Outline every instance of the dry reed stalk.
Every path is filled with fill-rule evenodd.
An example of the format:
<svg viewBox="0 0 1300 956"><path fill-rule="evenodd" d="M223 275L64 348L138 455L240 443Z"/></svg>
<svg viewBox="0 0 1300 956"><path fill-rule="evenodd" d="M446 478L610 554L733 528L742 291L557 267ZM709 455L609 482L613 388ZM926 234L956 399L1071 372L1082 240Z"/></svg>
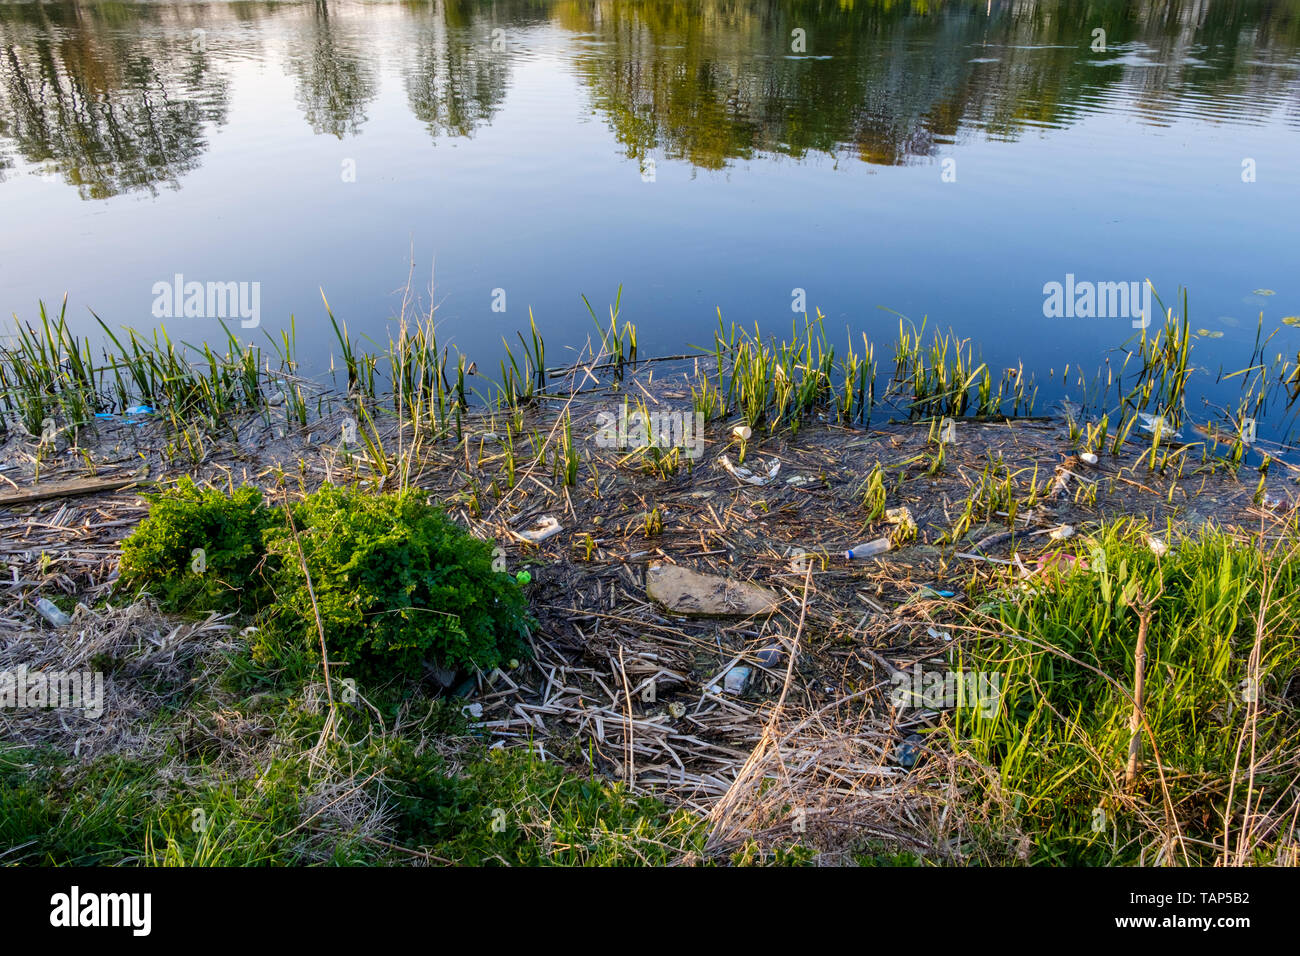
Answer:
<svg viewBox="0 0 1300 956"><path fill-rule="evenodd" d="M1151 606L1145 602L1139 592L1136 599L1139 617L1139 628L1135 651L1135 667L1134 686L1132 694L1133 708L1129 724L1130 738L1124 786L1127 791L1131 791L1136 782L1139 768L1141 743L1141 730L1144 720L1143 708L1146 653L1146 643L1152 612Z"/></svg>
<svg viewBox="0 0 1300 956"><path fill-rule="evenodd" d="M732 785L711 811L711 826L707 844L714 847L727 839L734 829L733 818L741 801L759 783L754 778L760 774L760 768L769 749L775 745L776 731L792 681L807 612L809 592L811 588L812 562L806 568L799 620L788 651L787 669L781 692L759 741L739 771Z"/></svg>

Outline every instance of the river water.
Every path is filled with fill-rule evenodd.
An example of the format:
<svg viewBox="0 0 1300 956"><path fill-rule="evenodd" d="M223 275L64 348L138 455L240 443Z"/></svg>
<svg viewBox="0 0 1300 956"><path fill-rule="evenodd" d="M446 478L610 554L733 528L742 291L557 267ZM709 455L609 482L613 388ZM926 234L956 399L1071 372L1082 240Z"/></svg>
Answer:
<svg viewBox="0 0 1300 956"><path fill-rule="evenodd" d="M1300 313L1300 4L1283 2L873 2L869 0L638 2L68 2L0 2L0 308L25 320L66 294L74 329L95 332L91 309L111 326L158 326L191 343L221 336L213 315L188 315L176 283L235 283L245 293L242 336L274 333L295 316L301 361L317 370L327 363L333 339L319 290L354 334L385 343L409 283L419 306L435 306L441 338L495 368L502 338L527 327L530 307L556 365L593 332L582 294L601 312L622 284L623 316L637 323L643 355L710 344L717 317L782 333L797 312L821 310L833 340L866 332L887 359L901 314L967 336L994 368L1022 361L1042 382L1044 403L1071 390L1050 380L1068 364L1094 367L1133 336L1135 319L1113 293L1149 279L1168 306L1187 288L1204 393L1216 398L1215 378L1247 364L1261 318L1273 351L1295 358L1300 330L1281 320ZM1099 308L1052 308L1050 283L1101 287Z"/></svg>

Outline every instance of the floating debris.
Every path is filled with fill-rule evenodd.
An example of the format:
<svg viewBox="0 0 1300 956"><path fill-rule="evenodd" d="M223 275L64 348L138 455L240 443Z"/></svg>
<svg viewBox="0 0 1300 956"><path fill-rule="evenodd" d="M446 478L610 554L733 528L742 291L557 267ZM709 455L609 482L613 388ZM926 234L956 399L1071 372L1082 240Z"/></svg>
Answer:
<svg viewBox="0 0 1300 956"><path fill-rule="evenodd" d="M914 534L917 530L917 525L910 508L905 505L899 507L886 510L884 515L887 522L891 525L897 526L906 534Z"/></svg>
<svg viewBox="0 0 1300 956"><path fill-rule="evenodd" d="M142 404L129 407L125 410L124 414L128 416L146 416L155 414L154 408L148 405ZM138 417L124 417L123 423L129 425L134 425L138 426L143 424Z"/></svg>
<svg viewBox="0 0 1300 956"><path fill-rule="evenodd" d="M1064 552L1052 552L1038 556L1035 562L1036 569L1040 571L1051 570L1056 570L1062 573L1077 571L1088 570L1090 566L1086 560Z"/></svg>
<svg viewBox="0 0 1300 956"><path fill-rule="evenodd" d="M1016 531L1003 531L990 534L976 541L972 547L976 551L985 551L989 548L1013 539L1016 535Z"/></svg>
<svg viewBox="0 0 1300 956"><path fill-rule="evenodd" d="M766 485L775 479L781 468L781 461L774 462L766 476L760 475L742 466L734 466L727 455L722 455L719 460L720 465L730 474L738 480L752 485L761 486Z"/></svg>
<svg viewBox="0 0 1300 956"><path fill-rule="evenodd" d="M452 686L456 679L458 672L454 669L447 669L430 663L425 665L425 670L434 681L435 683L444 688L448 688Z"/></svg>
<svg viewBox="0 0 1300 956"><path fill-rule="evenodd" d="M1139 412L1138 417L1140 421L1139 429L1154 434L1158 428L1162 437L1171 437L1177 439L1182 437L1181 432L1173 429L1171 424L1161 416L1155 416L1145 413Z"/></svg>
<svg viewBox="0 0 1300 956"><path fill-rule="evenodd" d="M1070 477L1074 477L1073 473L1063 466L1057 466L1052 484L1046 494L1046 497L1053 498L1067 490Z"/></svg>
<svg viewBox="0 0 1300 956"><path fill-rule="evenodd" d="M546 540L562 531L562 527L554 517L547 515L541 517L533 526L523 532L515 532L516 536L525 541L533 543L539 543Z"/></svg>

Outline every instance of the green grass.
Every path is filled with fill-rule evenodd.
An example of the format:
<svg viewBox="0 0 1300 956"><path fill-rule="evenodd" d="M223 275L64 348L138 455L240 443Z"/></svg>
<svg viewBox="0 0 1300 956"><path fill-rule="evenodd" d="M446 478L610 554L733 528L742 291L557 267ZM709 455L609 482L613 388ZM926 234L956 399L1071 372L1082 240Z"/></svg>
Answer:
<svg viewBox="0 0 1300 956"><path fill-rule="evenodd" d="M756 324L753 333L735 326L724 328L720 314L712 352L718 367L718 392L722 415L735 411L750 427L764 426L773 433L785 427L796 433L801 424L824 412L847 424L868 422L875 400L876 367L873 348L864 335L862 352L856 352L850 339L845 360L837 365L834 347L829 344L824 327L824 316L818 311L814 320L805 316L802 329L793 321L790 340L764 339Z"/></svg>
<svg viewBox="0 0 1300 956"><path fill-rule="evenodd" d="M961 646L960 667L1003 675L997 715L987 718L974 709L957 710L946 731L951 746L994 769L1008 825L1033 837L1032 863L1105 865L1171 863L1269 862L1295 838L1290 823L1298 801L1295 754L1300 751L1300 717L1296 697L1300 571L1293 544L1261 546L1213 531L1171 545L1162 558L1149 545L1150 530L1126 519L1073 546L1071 553L1090 564L1087 570L1049 571L1024 583L1001 578L984 593L985 603L967 621L972 630ZM1147 612L1141 763L1134 779L1126 780L1139 624Z"/></svg>
<svg viewBox="0 0 1300 956"><path fill-rule="evenodd" d="M919 329L900 317L898 338L894 346L895 370L891 389L902 394L911 418L962 417L969 411L977 418L1032 415L1037 391L1032 378L1025 375L1023 365L1004 370L996 381L987 363L975 363L970 339L957 339L955 333L935 331L928 347L924 344L926 325L924 319Z"/></svg>
<svg viewBox="0 0 1300 956"><path fill-rule="evenodd" d="M35 327L15 321L15 346L0 360L0 397L6 411L15 413L30 435L42 435L47 420L61 418L73 432L90 422L94 414L106 407L101 390L104 369L96 368L89 341L76 339L67 328L65 296L57 317L50 317L43 302L39 306L39 325Z"/></svg>
<svg viewBox="0 0 1300 956"><path fill-rule="evenodd" d="M617 290L614 303L609 307L608 323L602 324L586 296L581 297L594 325L600 342L592 359L597 365L611 367L615 382L621 381L627 368L635 368L638 358L638 341L636 325L627 320L620 328L619 321L621 309L622 285ZM534 340L538 338L534 330Z"/></svg>
<svg viewBox="0 0 1300 956"><path fill-rule="evenodd" d="M554 762L545 762L524 751L480 751L458 776L449 774L441 758L426 752L419 755L403 744L388 754L395 761L393 791L398 814L395 831L401 845L424 848L440 861L464 865L561 866L666 865L689 853L702 854L705 833L702 818L683 810L674 811L656 799L630 794L622 784L573 775Z"/></svg>
<svg viewBox="0 0 1300 956"><path fill-rule="evenodd" d="M76 784L70 787L59 756L15 749L0 751L0 846L6 848L0 859L2 864L67 865L119 864L134 853L143 853L145 828L139 812L149 798L147 769L132 761L102 760L76 775Z"/></svg>
<svg viewBox="0 0 1300 956"><path fill-rule="evenodd" d="M400 865L415 862L469 866L578 866L665 865L686 862L746 865L807 863L812 853L798 846L765 852L750 843L725 860L705 857L706 823L702 817L596 777L577 775L524 749L488 750L485 744L461 736L454 762L427 745L427 732L463 733L461 723L436 704L409 735L376 735L362 721L341 723L342 735L323 752L326 764L349 766L351 776L335 785L339 795L360 795L372 806L384 806L383 825L365 827L318 812L327 799L307 800L321 775L321 754L309 755L307 743L321 722L303 717L293 696L276 704L278 732L291 741L280 754L237 775L203 765L202 758L173 751L156 764L112 756L78 768L48 752L0 749L0 842L3 864L58 865L234 866L326 864L343 865Z"/></svg>
<svg viewBox="0 0 1300 956"><path fill-rule="evenodd" d="M241 341L223 324L221 345L174 342L164 326L144 334L128 328L117 332L98 318L105 348L70 333L65 304L55 316L41 304L35 324L16 322L12 345L0 351L0 408L33 435L76 434L98 415L142 403L152 405L174 433L167 447L171 458L200 463L214 446L209 434L228 426L230 412L256 410L270 423L282 403L285 427L308 428L311 384L297 375L295 326L268 338L269 350ZM809 421L832 421L852 427L869 426L877 404L902 409L911 420L971 416L984 419L1033 415L1038 388L1021 363L997 372L978 359L970 341L900 317L893 375L879 391L876 349L864 333L858 346L851 335L841 355L828 339L822 314L793 321L788 339L718 322L711 348L716 384L697 373L690 390L692 407L709 421L736 416L753 428L795 431ZM439 342L432 312L410 320L405 299L396 334L374 353L364 351L322 298L339 350L329 361L345 370L351 416L364 424L364 458L378 482L393 477L394 461L415 462L424 442L463 441L463 421L476 403L514 413L546 396L547 379L561 371L546 368L546 342L530 310L528 329L503 342L500 376L484 396L471 386L477 369L467 356ZM1138 415L1159 415L1169 428L1150 436L1149 469L1182 471L1187 457L1170 456L1170 432L1185 426L1194 339L1184 290L1181 316L1162 306L1163 322L1143 330L1122 348L1122 368L1105 359L1105 376L1089 386L1079 371L1079 387L1098 420L1070 421L1071 442L1117 453L1130 438L1148 439ZM1249 366L1218 377L1222 383L1238 378L1242 394L1220 413L1230 463L1241 464L1249 451L1239 435L1243 421L1261 415L1278 389L1300 396L1300 364L1264 355L1277 330L1265 335L1262 312ZM621 319L621 286L604 320L583 297L598 335L585 358L591 373L610 371L613 385L642 362L635 323ZM387 422L397 423L396 450L385 449ZM321 391L314 396L317 410L334 399ZM412 478L404 468L398 475L404 487Z"/></svg>
<svg viewBox="0 0 1300 956"><path fill-rule="evenodd" d="M886 509L888 495L884 479L884 472L881 466L877 461L857 492L861 496L866 522L874 521L883 516Z"/></svg>

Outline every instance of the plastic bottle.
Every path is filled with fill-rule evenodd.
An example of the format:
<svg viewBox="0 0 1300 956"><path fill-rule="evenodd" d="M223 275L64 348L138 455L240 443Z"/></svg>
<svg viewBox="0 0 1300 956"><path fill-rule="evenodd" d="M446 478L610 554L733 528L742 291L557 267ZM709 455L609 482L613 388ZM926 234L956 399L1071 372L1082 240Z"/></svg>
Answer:
<svg viewBox="0 0 1300 956"><path fill-rule="evenodd" d="M852 547L844 553L847 560L861 559L887 552L891 549L891 542L888 536Z"/></svg>
<svg viewBox="0 0 1300 956"><path fill-rule="evenodd" d="M49 623L56 627L65 627L71 623L71 618L49 600L42 598L36 602L36 608Z"/></svg>

